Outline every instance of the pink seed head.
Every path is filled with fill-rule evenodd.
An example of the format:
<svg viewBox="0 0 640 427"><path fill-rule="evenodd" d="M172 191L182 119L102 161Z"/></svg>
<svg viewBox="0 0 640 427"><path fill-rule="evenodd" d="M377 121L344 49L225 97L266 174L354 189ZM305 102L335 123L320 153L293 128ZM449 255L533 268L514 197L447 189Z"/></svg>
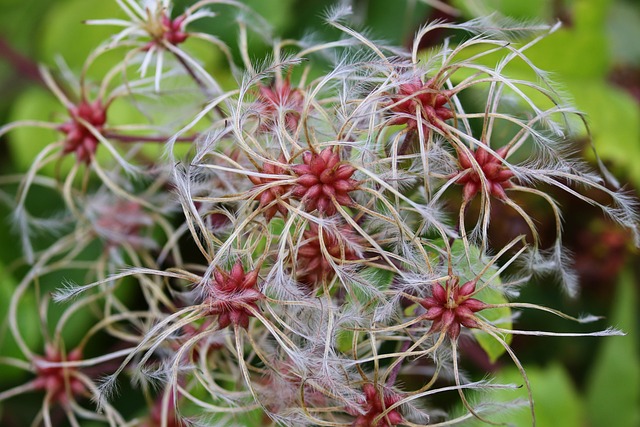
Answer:
<svg viewBox="0 0 640 427"><path fill-rule="evenodd" d="M66 154L74 152L78 160L86 163L90 162L97 149L99 141L90 128L93 128L95 132L101 133L106 121L106 109L98 99L97 101L90 103L83 101L73 108L69 109L70 120L59 126L58 129L66 135L63 148L63 153Z"/></svg>
<svg viewBox="0 0 640 427"><path fill-rule="evenodd" d="M401 396L394 392L389 390L382 390L382 396L379 389L372 383L365 383L362 388L364 395L360 400L360 408L345 408L346 412L357 417L352 423L352 427L389 427L397 425L403 422L404 420L398 408L393 409L389 411L383 416L382 415L387 409L401 400Z"/></svg>
<svg viewBox="0 0 640 427"><path fill-rule="evenodd" d="M353 201L349 193L358 189L358 183L350 177L355 173L356 168L347 163L341 161L339 154L332 152L332 148L326 148L319 153L304 152L303 157L303 164L296 165L292 169L294 173L298 177L292 190L293 195L303 200L306 211L311 212L316 210L327 215L334 215L337 211L334 201L343 206L353 206Z"/></svg>
<svg viewBox="0 0 640 427"><path fill-rule="evenodd" d="M218 329L223 329L232 324L248 329L249 324L249 318L253 316L252 311L260 311L257 302L265 297L257 288L258 270L245 273L242 263L238 260L229 273L218 269L214 273L214 279L208 283L208 295L205 300L209 307L208 315L218 315Z"/></svg>
<svg viewBox="0 0 640 427"><path fill-rule="evenodd" d="M361 246L362 240L350 226L344 225L340 226L337 232L324 229L322 233L323 245L321 245L318 225L310 224L309 229L303 233L303 242L297 252L297 280L306 287L314 288L324 280L330 280L335 274L334 268L327 258L327 254L335 263L340 264L345 261L362 259L361 253L357 248ZM325 252L321 247L325 246Z"/></svg>
<svg viewBox="0 0 640 427"><path fill-rule="evenodd" d="M259 85L259 92L256 100L255 107L259 114L261 122L259 129L260 132L268 132L278 125L281 116L283 118L285 128L290 132L294 132L297 128L304 109L304 96L303 91L298 88L292 88L291 84L288 78L282 81L276 80L269 86Z"/></svg>
<svg viewBox="0 0 640 427"><path fill-rule="evenodd" d="M465 201L470 201L483 189L483 180L488 187L490 196L503 200L507 198L505 190L513 186L511 179L515 174L502 163L507 153L506 146L496 151L497 156L494 156L482 147L478 147L472 154L479 167L480 171L476 169L466 153L459 151L458 156L460 167L456 181L457 184L463 185L463 196Z"/></svg>
<svg viewBox="0 0 640 427"><path fill-rule="evenodd" d="M420 115L424 135L428 135L432 126L443 131L443 122L454 117L453 111L449 108L445 107L453 93L448 90L442 90L438 88L435 80L431 79L424 84L419 78L415 78L407 83L401 84L398 89L398 93L390 96L391 100L390 112L392 117L389 125L401 125L405 124L411 129L416 129L418 126L418 115Z"/></svg>
<svg viewBox="0 0 640 427"><path fill-rule="evenodd" d="M75 375L77 368L72 367L46 366L45 363L60 363L64 361L69 362L78 361L82 359L82 351L78 348L73 350L64 357L63 353L51 345L47 345L45 349L45 355L42 357L36 357L34 363L37 376L33 383L35 389L44 391L51 396L52 400L61 404L66 404L69 400L69 396L77 396L81 394L85 391L85 387L81 380Z"/></svg>
<svg viewBox="0 0 640 427"><path fill-rule="evenodd" d="M285 203L289 201L282 196L289 190L290 185L284 184L279 185L272 185L259 192L257 197L259 201L259 206L263 211L265 219L269 222L274 216L279 211L284 218L288 213ZM264 177L260 177L249 175L248 177L253 184L258 188L283 180L277 175L287 175L287 171L281 166L271 163L264 162L261 172L263 174L275 175L273 178ZM287 163L283 155L277 160L281 163ZM275 200L282 201L283 203L277 202L273 205L267 208L265 208Z"/></svg>
<svg viewBox="0 0 640 427"><path fill-rule="evenodd" d="M488 307L485 303L477 299L470 297L475 291L477 282L474 280L467 282L460 287L458 277L447 280L444 286L438 283L434 283L431 287L432 295L421 300L420 303L428 312L422 316L426 319L433 321L432 325L429 332L446 332L451 339L455 339L459 336L462 326L469 328L476 328L481 327L473 314Z"/></svg>

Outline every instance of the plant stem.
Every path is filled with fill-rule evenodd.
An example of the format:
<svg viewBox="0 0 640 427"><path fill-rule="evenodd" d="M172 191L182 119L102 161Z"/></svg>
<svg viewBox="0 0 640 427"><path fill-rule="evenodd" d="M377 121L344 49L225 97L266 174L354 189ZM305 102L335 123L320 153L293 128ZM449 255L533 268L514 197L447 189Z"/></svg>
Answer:
<svg viewBox="0 0 640 427"><path fill-rule="evenodd" d="M402 366L402 361L404 361L404 357L403 356L403 360L399 363L396 364L390 374L387 380L387 387L391 387L394 385L400 370ZM411 345L411 341L409 340L405 340L407 341L404 341L400 349L400 353L407 351Z"/></svg>
<svg viewBox="0 0 640 427"><path fill-rule="evenodd" d="M411 129L409 130L408 130L403 140L403 141L398 150L398 154L399 156L407 154L411 146L414 141L414 137L416 133L415 129Z"/></svg>
<svg viewBox="0 0 640 427"><path fill-rule="evenodd" d="M143 142L150 142L163 143L170 139L170 137L164 136L146 136L126 135L106 132L104 135L107 138L116 140L120 142L128 143ZM176 138L176 142L194 142L198 135L195 135Z"/></svg>
<svg viewBox="0 0 640 427"><path fill-rule="evenodd" d="M36 82L44 86L44 82L40 74L37 64L29 58L16 50L5 40L5 38L0 36L0 58L2 58L13 67L17 75Z"/></svg>

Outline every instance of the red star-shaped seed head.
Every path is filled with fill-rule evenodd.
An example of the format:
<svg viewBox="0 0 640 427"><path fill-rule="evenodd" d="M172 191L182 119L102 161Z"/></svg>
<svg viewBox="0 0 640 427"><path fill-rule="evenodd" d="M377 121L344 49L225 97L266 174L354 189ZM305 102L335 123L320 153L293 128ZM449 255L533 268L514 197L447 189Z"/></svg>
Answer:
<svg viewBox="0 0 640 427"><path fill-rule="evenodd" d="M390 111L392 115L390 125L400 125L405 124L412 129L416 129L418 125L417 114L420 114L420 118L423 124L423 131L426 136L430 130L430 126L443 130L442 122L454 117L453 111L445 106L453 92L446 90L437 89L435 80L431 79L424 84L418 77L409 82L400 85L397 94L391 96L391 103Z"/></svg>
<svg viewBox="0 0 640 427"><path fill-rule="evenodd" d="M154 11L147 9L148 16L147 21L144 27L148 34L151 36L152 40L145 45L143 50L147 51L154 47L159 48L165 43L173 45L177 45L185 42L189 35L185 30L185 25L186 15L180 15L172 20L167 14L165 10L161 9Z"/></svg>
<svg viewBox="0 0 640 427"><path fill-rule="evenodd" d="M382 397L376 385L370 383L365 383L362 388L364 393L364 398L362 399L360 408L346 408L346 412L357 417L352 423L352 427L390 427L401 423L404 421L402 416L397 408L389 411L384 416L380 417L388 408L401 400L401 396L390 391L384 391ZM379 417L379 421L374 421Z"/></svg>
<svg viewBox="0 0 640 427"><path fill-rule="evenodd" d="M304 108L304 96L302 91L297 88L292 88L288 78L283 81L276 80L272 85L268 86L260 85L256 103L257 110L260 114L261 123L258 131L264 132L268 131L278 124L279 117L282 110L285 128L291 132L296 130Z"/></svg>
<svg viewBox="0 0 640 427"><path fill-rule="evenodd" d="M95 135L91 132L87 126L90 125L100 134L106 121L106 110L100 101L96 101L92 103L84 101L69 110L70 120L59 126L59 130L66 134L63 149L64 154L75 152L77 159L84 162L89 163L93 155L96 151L99 142Z"/></svg>
<svg viewBox="0 0 640 427"><path fill-rule="evenodd" d="M459 336L462 326L469 328L477 328L480 326L474 314L474 313L484 309L488 306L485 303L469 296L475 292L476 285L476 281L472 281L466 282L463 286L459 287L459 279L456 277L446 281L445 287L435 282L431 287L432 293L431 297L425 298L419 302L427 311L423 318L434 321L433 322L429 332L434 332L438 331L447 333L451 339L455 339Z"/></svg>
<svg viewBox="0 0 640 427"><path fill-rule="evenodd" d="M286 202L282 197L288 190L290 186L285 183L280 185L273 185L266 188L260 192L258 197L260 209L261 207L266 220L270 221L277 212L281 213L284 218L288 215L287 207L283 204L277 203L265 209L264 208L275 200L282 200ZM264 163L262 168L261 173L265 174L274 175L274 178L260 177L248 175L248 177L255 186L264 186L283 180L276 175L287 175L285 169L278 165L271 163ZM286 163L285 157L280 156L279 163Z"/></svg>
<svg viewBox="0 0 640 427"><path fill-rule="evenodd" d="M164 30L163 36L165 40L171 44L175 45L183 43L188 37L188 33L184 32L183 24L186 18L184 15L179 16L172 20L164 12L161 19Z"/></svg>
<svg viewBox="0 0 640 427"><path fill-rule="evenodd" d="M81 394L85 391L85 387L81 380L73 374L78 370L72 367L56 367L46 366L45 363L58 363L64 360L68 362L78 361L82 359L82 353L80 349L76 349L68 353L65 359L61 352L52 346L47 345L45 349L45 353L44 357L36 357L34 363L37 377L34 381L33 385L36 390L44 390L51 398L51 400L62 404L67 404L70 395L76 396Z"/></svg>
<svg viewBox="0 0 640 427"><path fill-rule="evenodd" d="M114 203L110 200L111 203L101 206L100 216L96 221L94 226L99 235L106 241L107 246L112 247L118 247L124 244L129 244L136 248L142 247L144 243L144 238L140 235L143 228L153 225L153 219L143 209L139 203L127 200L119 200Z"/></svg>
<svg viewBox="0 0 640 427"><path fill-rule="evenodd" d="M467 154L459 151L459 161L461 169L455 183L463 185L463 196L466 202L472 200L483 187L482 181L485 181L489 189L490 195L499 199L503 200L507 198L506 194L504 190L513 186L511 179L515 174L502 164L508 150L507 146L496 150L496 157L482 147L478 147L473 154L474 159L478 163L480 170L478 171L473 165Z"/></svg>
<svg viewBox="0 0 640 427"><path fill-rule="evenodd" d="M225 328L231 324L247 329L249 325L249 318L253 315L249 307L256 311L260 311L256 303L265 296L257 289L258 269L245 274L242 264L239 260L228 273L217 269L214 273L214 279L210 282L208 291L209 293L205 301L209 306L208 314L218 316L218 323L219 329Z"/></svg>
<svg viewBox="0 0 640 427"><path fill-rule="evenodd" d="M361 239L354 233L353 229L345 225L340 227L337 233L323 229L322 238L326 253L322 250L318 226L312 223L309 228L303 234L303 242L297 252L297 281L313 289L324 280L329 280L334 277L335 272L332 265L327 258L327 254L338 264L344 261L361 259L361 255L357 248L360 244Z"/></svg>
<svg viewBox="0 0 640 427"><path fill-rule="evenodd" d="M304 152L303 157L303 164L297 165L292 168L297 177L292 191L293 195L302 199L306 211L311 212L316 209L327 215L334 215L337 211L333 199L341 206L350 206L354 203L349 194L358 188L358 183L351 178L356 168L340 160L339 153L333 153L332 148L326 148L319 153Z"/></svg>

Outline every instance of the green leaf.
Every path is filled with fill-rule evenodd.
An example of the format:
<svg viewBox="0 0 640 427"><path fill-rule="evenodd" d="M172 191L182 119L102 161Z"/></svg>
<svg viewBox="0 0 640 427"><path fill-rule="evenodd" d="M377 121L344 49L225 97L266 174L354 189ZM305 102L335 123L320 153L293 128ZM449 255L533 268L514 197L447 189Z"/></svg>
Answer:
<svg viewBox="0 0 640 427"><path fill-rule="evenodd" d="M368 268L363 269L361 273L362 278L368 283L374 285L377 289L382 290L388 289L392 282L394 277L394 273L388 270L371 267L366 267Z"/></svg>
<svg viewBox="0 0 640 427"><path fill-rule="evenodd" d="M497 12L504 16L522 20L543 19L551 17L552 11L550 2L546 1L524 1L502 0L485 0L482 2L470 2L466 0L455 0L451 3L464 14L468 18L473 18L479 14L486 15L493 12Z"/></svg>
<svg viewBox="0 0 640 427"><path fill-rule="evenodd" d="M614 45L621 46L620 39L633 40L628 34L638 29L627 23L625 32L610 25L607 29L609 13L615 11L621 15L621 8L613 6L611 0L595 0L591 2L575 2L571 5L572 25L560 29L526 50L527 57L538 67L553 73L552 78L567 90L569 96L579 110L586 113L595 147L603 160L612 162L630 178L636 186L640 186L640 169L636 165L636 159L640 158L640 120L640 108L635 100L627 93L607 81L613 64L610 46L611 34L615 34ZM505 68L504 73L508 77L526 80L537 79L534 73L523 61L515 60ZM481 58L478 62L493 67L507 52L496 52ZM479 53L485 48L477 47L463 51L459 58L464 59ZM548 107L543 98L530 92L526 92L540 107ZM472 72L460 72L453 76L456 81L469 76ZM629 21L640 19L640 14L629 11L627 16ZM627 49L623 55L618 48L615 55L629 57L631 50ZM575 127L582 136L586 136L586 129ZM511 2L516 4L534 2Z"/></svg>
<svg viewBox="0 0 640 427"><path fill-rule="evenodd" d="M640 186L640 170L637 166L637 159L640 159L640 120L640 106L629 94L608 83L595 79L583 81L571 81L567 86L573 95L578 108L586 113L589 121L595 147L598 153L603 159L614 162L615 166L623 169L636 186Z"/></svg>
<svg viewBox="0 0 640 427"><path fill-rule="evenodd" d="M275 237L271 242L271 244L280 244L282 240L288 237L283 235L285 222L282 218L278 217L273 217L268 224L268 228L271 236ZM252 259L259 259L265 252L271 248L267 248L267 236L262 236L259 241L256 245L252 255ZM292 233L292 229L287 232Z"/></svg>
<svg viewBox="0 0 640 427"><path fill-rule="evenodd" d="M9 141L11 161L16 170L26 170L30 167L38 153L48 145L57 141L61 138L61 133L52 130L26 126L17 128L8 135ZM12 109L10 117L11 122L22 120L33 120L49 122L63 122L56 117L63 117L66 112L53 96L44 89L35 86L26 90L16 101ZM52 163L42 171L48 175L53 175L55 167Z"/></svg>
<svg viewBox="0 0 640 427"><path fill-rule="evenodd" d="M8 36L7 40L12 47L29 56L33 55L33 45L34 35L41 31L43 18L46 16L50 8L54 6L56 2L40 0L2 0L2 13L0 13L0 24L3 36Z"/></svg>
<svg viewBox="0 0 640 427"><path fill-rule="evenodd" d="M473 246L470 249L471 266L465 261L457 263L455 272L460 278L460 283L464 283L473 279L477 276L477 272L481 271L489 261L487 257L481 255L480 250ZM503 345L489 334L480 330L474 329L472 332L476 340L488 356L491 362L495 362L506 351ZM501 328L512 329L511 310L507 307L498 308L483 310L477 314L489 322ZM490 287L487 287L478 292L474 297L488 304L506 304L508 301L499 289L501 282L499 278L495 278ZM456 241L452 246L452 253L454 257L462 259L464 255L464 247L461 241ZM478 286L482 285L482 278L487 279L497 272L497 268L491 266L481 278ZM503 337L506 344L510 343L512 339L512 335L508 334Z"/></svg>
<svg viewBox="0 0 640 427"><path fill-rule="evenodd" d="M25 360L21 351L15 342L9 327L7 315L12 296L17 286L15 279L5 271L4 266L0 263L0 317L3 321L0 325L0 356L21 359ZM17 315L17 321L23 338L30 348L38 348L42 346L42 337L39 331L38 312L33 295L27 294L21 300ZM0 370L2 374L0 377L0 384L12 383L26 374L23 370L12 366L0 365Z"/></svg>
<svg viewBox="0 0 640 427"><path fill-rule="evenodd" d="M350 354L353 348L353 343L354 331L343 329L341 329L337 332L335 341L337 350L343 353L348 353Z"/></svg>
<svg viewBox="0 0 640 427"><path fill-rule="evenodd" d="M637 312L638 296L635 279L631 272L629 270L621 276L614 305L612 324L624 331L626 336L604 338L596 357L595 365L588 378L587 397L587 411L591 427L632 427L640 425L640 371L639 333Z"/></svg>
<svg viewBox="0 0 640 427"><path fill-rule="evenodd" d="M557 364L553 364L545 368L531 367L525 367L532 389L536 419L536 425L542 427L552 426L573 427L584 427L586 421L583 403L564 367ZM493 383L506 384L511 384L523 386L515 390L504 389L495 391L490 393L492 404L497 413L485 416L491 421L508 423L509 426L520 427L531 427L532 421L529 406L510 407L508 403L516 399L527 400L527 391L519 371L515 368L509 368L499 373ZM486 426L487 424L476 420L463 424L467 426ZM464 411L459 407L455 414L461 415ZM482 392L482 398L487 396ZM608 426L618 425L613 423ZM478 396L475 400L479 400Z"/></svg>
<svg viewBox="0 0 640 427"><path fill-rule="evenodd" d="M379 290L384 290L388 289L392 282L394 277L394 273L387 270L370 267L366 267L360 274L363 281L374 286ZM371 304L373 300L370 292L364 287L358 286L353 282L349 293L345 298L344 307L355 303L357 307L366 307L371 308ZM343 353L350 353L353 347L353 343L354 331L347 329L338 329L336 336L336 348ZM358 338L364 338L363 334Z"/></svg>
<svg viewBox="0 0 640 427"><path fill-rule="evenodd" d="M280 34L293 24L296 22L296 16L292 6L293 6L294 0L245 0L244 2L257 13L266 19L274 28L276 34Z"/></svg>
<svg viewBox="0 0 640 427"><path fill-rule="evenodd" d="M472 332L475 338L483 349L487 354L491 362L495 362L506 350L502 344L489 334L478 329L473 329ZM485 310L477 314L489 322L499 327L507 329L511 329L512 325L511 317L511 310L507 307ZM494 289L486 288L474 296L478 299L488 304L503 304L508 302L502 293ZM512 334L508 334L503 337L506 344L509 345L512 339Z"/></svg>
<svg viewBox="0 0 640 427"><path fill-rule="evenodd" d="M39 47L44 61L51 64L57 55L61 55L72 69L80 68L89 54L93 50L111 35L119 31L120 27L99 26L87 25L82 22L91 19L123 18L124 14L120 10L115 1L109 1L89 2L85 0L70 0L61 2L54 2L52 8L46 16L39 34L41 35Z"/></svg>
<svg viewBox="0 0 640 427"><path fill-rule="evenodd" d="M372 0L368 2L361 2L355 12L357 14L366 14L367 28L371 28L372 32L372 38L377 39L382 38L386 41L398 45L403 45L416 29L422 24L428 9L428 5L420 1L416 2L396 2L393 7L389 7L389 0Z"/></svg>
<svg viewBox="0 0 640 427"><path fill-rule="evenodd" d="M618 1L613 4L610 13L607 27L609 38L611 42L611 48L612 56L616 63L640 65L640 43L629 43L629 40L640 40L640 8L638 3L624 2Z"/></svg>
<svg viewBox="0 0 640 427"><path fill-rule="evenodd" d="M582 77L604 77L610 66L609 50L608 41L604 31L611 0L594 0L588 2L584 1L574 2L570 8L569 13L572 18L571 26L565 26L548 37L525 51L526 55L540 68L565 76ZM548 2L534 1L489 0L481 3L482 7L478 7L476 2L467 2L462 0L455 3L461 8L469 19L496 11L502 15L518 19L552 22L554 13ZM473 6L467 8L464 3Z"/></svg>

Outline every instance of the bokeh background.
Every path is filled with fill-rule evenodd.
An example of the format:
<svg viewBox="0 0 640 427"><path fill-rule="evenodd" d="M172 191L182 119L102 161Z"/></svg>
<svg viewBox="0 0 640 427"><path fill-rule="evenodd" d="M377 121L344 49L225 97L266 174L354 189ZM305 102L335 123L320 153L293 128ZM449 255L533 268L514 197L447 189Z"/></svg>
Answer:
<svg viewBox="0 0 640 427"><path fill-rule="evenodd" d="M576 300L565 297L554 282L546 280L526 286L521 299L555 308L574 315L586 312L606 317L598 326L612 325L627 332L625 337L597 338L561 338L515 337L512 345L527 369L534 389L539 427L640 427L640 312L638 308L640 288L640 258L627 233L606 221L600 212L560 193L554 194L565 210L565 243L574 253L575 267L583 283L581 294ZM420 0L354 0L355 20L377 38L408 46L417 27L432 19L463 21L494 10L518 20L550 22L562 21L562 28L527 52L536 65L551 72L561 88L588 117L593 142L604 163L629 191L637 194L640 187L640 2L633 0L514 0L448 1L449 8L437 9ZM87 19L121 16L114 0L0 0L0 124L23 118L53 119L61 108L39 80L38 63L54 66L63 62L73 71L78 71L89 52L113 32L111 27L90 27L82 23ZM273 25L276 33L284 37L300 37L311 31L329 35L330 29L321 22L322 11L333 2L326 0L245 0ZM2 175L24 172L36 154L56 136L43 131L19 131L0 138L0 170ZM19 262L20 249L9 223L10 210L0 201L0 319L4 319L12 289L24 271ZM490 371L503 381L521 382L507 355L492 363L473 343L466 343L464 366L477 376ZM519 328L555 331L587 331L582 327L543 314L527 313L519 319ZM499 246L501 235L515 235L522 224L512 211L497 209L492 220L492 242ZM30 409L28 398L0 406L0 426L22 426L17 412ZM215 27L203 19L198 29L213 32L233 45L236 38L233 27L217 19ZM28 379L18 371L0 368L0 391ZM17 353L6 324L0 322L0 357ZM222 76L229 73L215 52L201 51L209 68ZM22 319L25 329L34 331L31 341L37 347L38 319L26 313ZM542 204L536 216L543 236L552 219ZM576 137L586 157L594 162L587 134ZM269 49L256 38L250 41L255 59L265 54ZM517 426L530 424L526 410L509 417ZM55 201L39 200L41 211L55 212ZM427 41L425 50L450 35L442 33ZM178 0L174 10L179 11L190 1ZM528 77L526 71L513 69L514 76ZM537 209L534 200L529 209Z"/></svg>

